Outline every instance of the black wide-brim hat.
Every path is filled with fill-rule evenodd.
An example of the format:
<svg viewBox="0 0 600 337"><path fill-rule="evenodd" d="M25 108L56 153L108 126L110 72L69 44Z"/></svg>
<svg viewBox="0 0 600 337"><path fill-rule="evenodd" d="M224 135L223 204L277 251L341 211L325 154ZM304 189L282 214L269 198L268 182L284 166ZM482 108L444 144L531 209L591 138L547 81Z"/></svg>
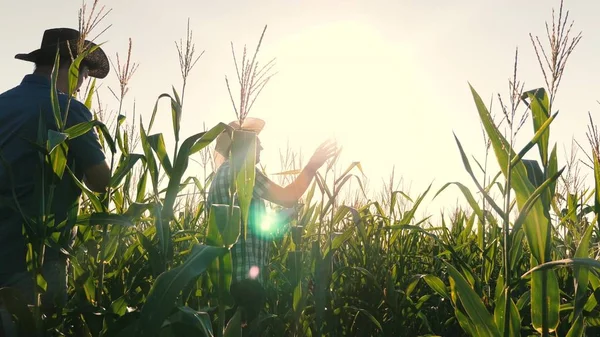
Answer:
<svg viewBox="0 0 600 337"><path fill-rule="evenodd" d="M21 60L32 62L39 64L47 64L52 65L54 60L58 48L61 59L67 57L70 59L72 55L75 59L78 56L77 45L80 38L80 32L76 30L68 28L56 28L45 30L40 48L29 53L25 54L17 54L15 58ZM83 60L88 67L90 76L101 79L106 77L110 70L110 66L108 58L102 49L98 47L92 52L87 55ZM85 39L84 48L91 48L97 46L92 42Z"/></svg>

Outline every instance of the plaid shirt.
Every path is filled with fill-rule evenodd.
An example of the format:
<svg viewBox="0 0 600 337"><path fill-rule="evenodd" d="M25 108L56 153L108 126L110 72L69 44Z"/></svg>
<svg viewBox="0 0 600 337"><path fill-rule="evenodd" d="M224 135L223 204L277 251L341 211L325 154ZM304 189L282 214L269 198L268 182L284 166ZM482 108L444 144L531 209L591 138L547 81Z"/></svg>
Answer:
<svg viewBox="0 0 600 337"><path fill-rule="evenodd" d="M266 268L268 264L269 247L271 242L266 234L262 234L260 230L261 221L266 213L266 208L264 199L272 183L260 170L256 169L253 197L250 204L247 229L248 227L248 231L245 241L243 236L244 226L240 229L242 231L237 243L231 249L233 268L232 282L238 282L244 279L256 279L262 284L268 275ZM208 202L209 211L212 204L230 204L229 188L230 186L230 165L229 161L225 161L218 169L209 189ZM240 206L236 197L234 201L234 205Z"/></svg>

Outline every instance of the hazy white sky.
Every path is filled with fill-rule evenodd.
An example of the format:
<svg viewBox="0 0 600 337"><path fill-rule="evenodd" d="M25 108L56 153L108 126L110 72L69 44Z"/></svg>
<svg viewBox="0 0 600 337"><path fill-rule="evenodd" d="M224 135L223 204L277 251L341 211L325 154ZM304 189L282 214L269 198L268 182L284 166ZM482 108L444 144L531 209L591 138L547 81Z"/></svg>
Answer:
<svg viewBox="0 0 600 337"><path fill-rule="evenodd" d="M104 23L113 25L99 40L107 42L104 48L110 57L126 52L128 38L133 38L133 59L141 65L132 80L126 108L129 115L135 98L137 109L147 122L157 95L182 86L174 41L184 37L189 16L197 50L206 52L194 69L188 86L181 133L183 138L201 130L204 121L209 128L220 121L227 122L235 118L223 77L236 78L229 44L232 40L240 53L244 43L253 48L265 24L269 25L259 58L264 62L277 57L276 75L260 96L250 115L268 121L262 137L265 149L263 159L270 173L277 170L280 150L288 140L292 148L310 154L319 143L334 135L344 146L343 163L361 162L375 190L382 179L386 179L395 165L397 175L412 183L412 194L420 193L433 181L435 191L448 181L460 181L472 186L464 170L452 133L456 133L468 153L483 161L484 155L481 129L468 85L472 84L486 100L498 93L506 96L516 47L520 47L519 76L527 89L545 86L529 38L529 33L545 37L544 21L550 21L551 7L559 8L559 0L453 1L310 1L298 0L276 1L214 1L102 0L102 4L113 9ZM555 106L561 112L552 128L551 141L559 144L559 162L563 163L573 137L586 146L587 113L598 116L600 65L597 61L600 43L599 1L566 1L565 7L575 21L574 33L583 31L584 38L570 59ZM30 64L13 59L15 54L38 48L44 28L61 26L76 28L80 1L5 1L0 2L4 30L0 30L2 75L0 79L0 92L13 87L33 68ZM155 131L165 132L171 148L169 107L162 104ZM518 139L522 146L533 133L529 120ZM442 199L445 206L453 206L458 194L453 189ZM116 87L116 77L112 72L103 85ZM104 102L116 110L116 103L105 91ZM429 206L429 211L436 213L439 209Z"/></svg>

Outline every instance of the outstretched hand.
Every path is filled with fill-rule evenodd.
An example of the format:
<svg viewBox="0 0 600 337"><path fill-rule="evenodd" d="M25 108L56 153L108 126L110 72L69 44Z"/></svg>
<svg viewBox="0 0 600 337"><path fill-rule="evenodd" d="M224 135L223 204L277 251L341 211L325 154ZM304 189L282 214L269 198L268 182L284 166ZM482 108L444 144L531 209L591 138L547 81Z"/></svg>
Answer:
<svg viewBox="0 0 600 337"><path fill-rule="evenodd" d="M316 171L329 159L336 155L338 151L337 145L335 141L329 140L323 143L316 149L307 166L308 167L313 170Z"/></svg>

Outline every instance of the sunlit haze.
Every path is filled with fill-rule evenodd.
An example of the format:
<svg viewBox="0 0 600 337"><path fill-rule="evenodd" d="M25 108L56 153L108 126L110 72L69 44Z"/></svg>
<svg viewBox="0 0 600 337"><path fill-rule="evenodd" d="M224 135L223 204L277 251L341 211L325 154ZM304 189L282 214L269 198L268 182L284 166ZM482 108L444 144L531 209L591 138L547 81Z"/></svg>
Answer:
<svg viewBox="0 0 600 337"><path fill-rule="evenodd" d="M485 158L481 127L468 85L472 84L487 103L494 97L495 114L500 114L496 94L508 95L508 79L512 76L515 48L519 48L518 75L527 90L545 86L528 33L540 36L546 44L544 23L551 20L551 9L559 7L560 1L535 0L529 1L314 1L212 1L105 0L100 3L113 10L100 26L113 25L98 40L114 62L116 53L126 55L128 38L133 40L132 58L140 67L131 82L124 109L131 119L134 105L147 125L158 94L182 87L175 41L184 38L189 17L197 54L206 51L193 70L187 88L181 133L184 138L216 124L235 119L224 77L236 78L230 45L232 41L239 56L245 43L252 52L264 26L268 27L258 58L263 64L276 57L275 75L260 95L249 115L267 120L261 137L263 148L262 160L269 174L280 170L279 152L289 146L307 158L322 141L334 137L344 149L339 163L342 169L354 161L360 161L372 192L378 192L395 167L395 177L403 179L405 188L415 197L434 182L428 201L446 182L457 181L473 186L463 167L453 134L461 140L466 152L481 161ZM599 122L600 65L597 61L600 43L599 1L566 1L565 6L574 22L573 35L583 30L583 39L569 60L554 108L561 111L551 131L551 143L558 142L559 167L564 165L574 138L589 150L585 134L588 122L588 110ZM36 1L0 1L4 29L0 30L2 74L0 78L0 92L13 87L33 68L31 64L13 59L15 54L38 48L44 29L61 26L77 28L77 13L81 1ZM426 211L434 214L464 202L457 189L449 189L435 203L428 202ZM167 103L161 104L154 132L165 132L168 150L173 148L170 111ZM102 103L109 109L118 109L117 102L106 88L119 86L113 71L102 83ZM532 136L531 122L527 121L517 140L518 149Z"/></svg>

